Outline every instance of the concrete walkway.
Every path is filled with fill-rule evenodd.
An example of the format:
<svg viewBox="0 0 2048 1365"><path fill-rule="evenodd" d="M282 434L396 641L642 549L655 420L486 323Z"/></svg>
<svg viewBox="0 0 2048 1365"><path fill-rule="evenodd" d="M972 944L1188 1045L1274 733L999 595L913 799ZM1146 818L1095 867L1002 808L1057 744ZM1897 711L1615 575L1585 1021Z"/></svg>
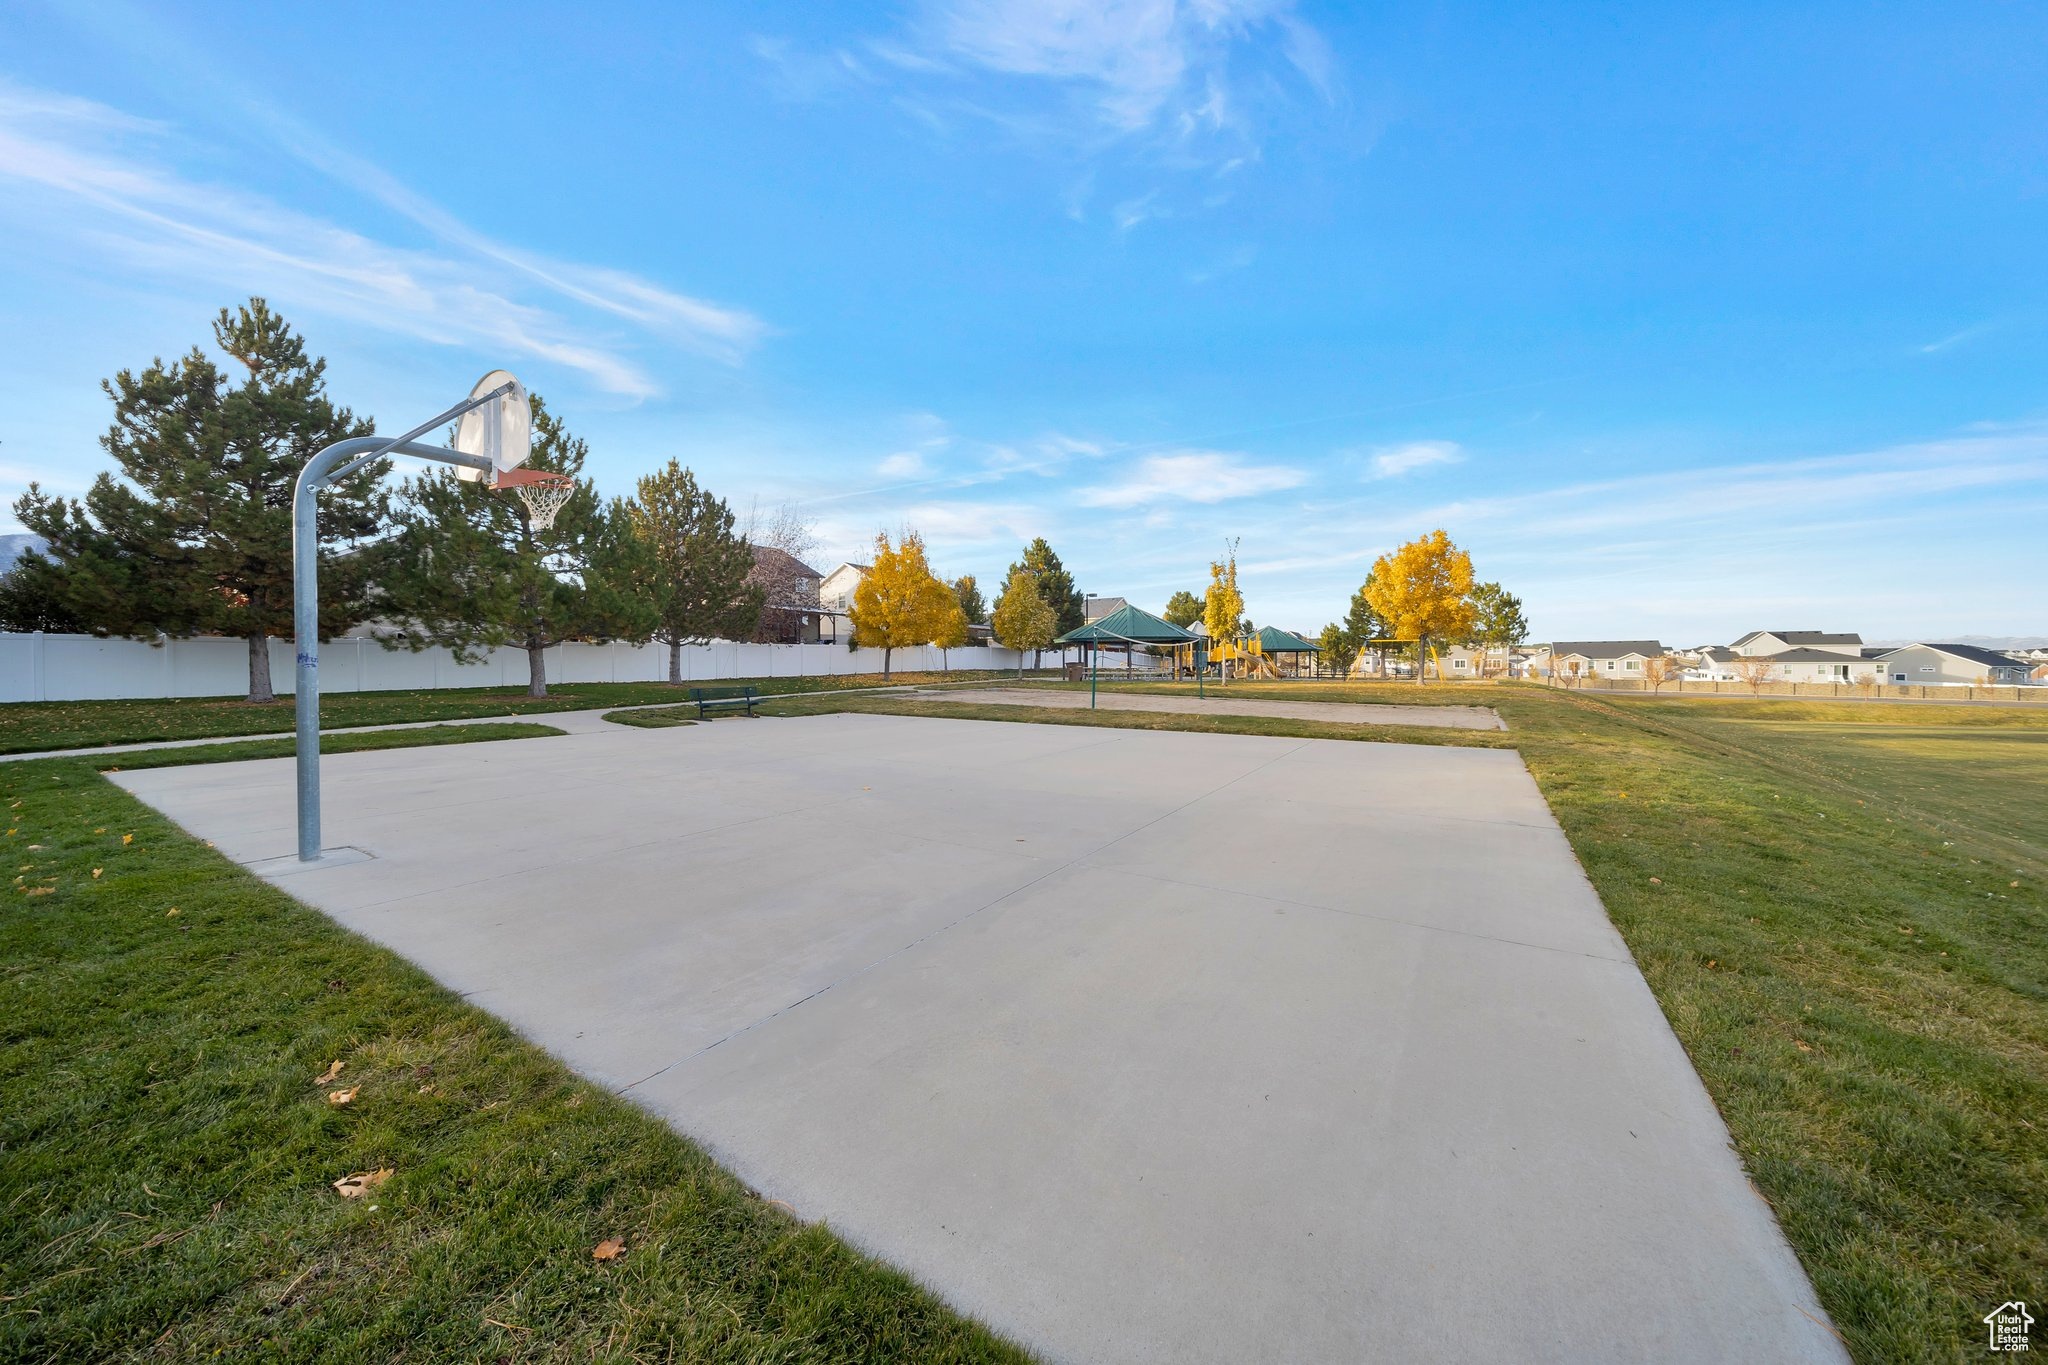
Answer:
<svg viewBox="0 0 2048 1365"><path fill-rule="evenodd" d="M1508 751L846 715L648 731L603 726L564 738L335 755L325 764L329 838L370 855L288 877L289 892L402 953L578 1068L674 1122L755 1187L901 1267L1051 1361L1158 1362L1509 1360L1520 1362L1842 1362L1803 1274L1731 1152L1723 1125L1516 754ZM264 860L292 850L292 764L276 760L121 773L116 779L233 857Z"/></svg>
<svg viewBox="0 0 2048 1365"><path fill-rule="evenodd" d="M1204 698L1191 689L1183 695L1103 691L1096 700L1097 709L1173 713L1279 717L1336 723L1490 730L1505 730L1505 722L1490 708L1459 705L1364 704L1236 698L1212 686ZM1088 709L1091 701L1086 691L1021 688L962 688L930 693L932 698L970 703Z"/></svg>
<svg viewBox="0 0 2048 1365"><path fill-rule="evenodd" d="M590 733L612 728L601 718L611 712L664 709L691 705L685 695L674 700L532 713L463 717L446 717L432 720L322 729L323 736L427 728L446 725L525 723L546 724L569 733ZM293 738L293 730L141 742L0 754L0 762L15 762L60 757L78 757ZM915 691L948 691L942 686L901 684L764 695L762 702L778 700L859 693L903 694Z"/></svg>

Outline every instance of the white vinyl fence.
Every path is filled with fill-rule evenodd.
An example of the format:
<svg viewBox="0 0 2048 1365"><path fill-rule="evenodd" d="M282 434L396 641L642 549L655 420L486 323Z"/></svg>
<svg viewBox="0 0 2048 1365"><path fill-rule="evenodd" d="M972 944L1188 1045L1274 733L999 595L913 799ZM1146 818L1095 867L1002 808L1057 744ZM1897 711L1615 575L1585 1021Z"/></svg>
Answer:
<svg viewBox="0 0 2048 1365"><path fill-rule="evenodd" d="M213 637L148 641L80 635L0 633L0 702L240 696L247 692L248 648L245 640ZM502 647L477 663L458 664L446 649L387 650L373 639L345 638L324 642L319 656L322 693L526 685L529 671L525 651ZM849 650L844 644L783 645L715 643L682 649L683 677L690 681L880 673L884 654L880 649ZM660 644L570 644L547 650L547 676L550 683L663 681L667 678L668 646ZM964 647L944 651L928 646L894 650L890 668L902 672L1016 668L1019 655L1002 647ZM292 641L270 641L273 686L280 695L292 692L295 679Z"/></svg>

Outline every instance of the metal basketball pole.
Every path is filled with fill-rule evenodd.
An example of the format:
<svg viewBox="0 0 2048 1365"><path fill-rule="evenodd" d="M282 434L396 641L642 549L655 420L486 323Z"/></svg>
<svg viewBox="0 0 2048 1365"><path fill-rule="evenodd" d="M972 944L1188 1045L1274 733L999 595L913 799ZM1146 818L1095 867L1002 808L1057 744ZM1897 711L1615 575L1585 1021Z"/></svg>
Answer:
<svg viewBox="0 0 2048 1365"><path fill-rule="evenodd" d="M495 467L489 458L416 442L417 437L509 392L513 386L503 385L486 394L474 396L397 438L370 436L343 439L324 448L306 463L295 485L293 508L294 619L296 666L295 696L298 859L312 863L321 857L319 681L318 555L317 494L321 489L387 455L399 454L471 468L489 475Z"/></svg>

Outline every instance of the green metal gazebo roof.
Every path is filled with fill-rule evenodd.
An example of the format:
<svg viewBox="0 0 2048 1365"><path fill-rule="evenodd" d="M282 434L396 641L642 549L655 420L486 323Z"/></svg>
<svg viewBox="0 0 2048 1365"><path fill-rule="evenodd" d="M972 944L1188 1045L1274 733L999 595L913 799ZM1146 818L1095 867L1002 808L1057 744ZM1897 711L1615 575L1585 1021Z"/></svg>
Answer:
<svg viewBox="0 0 2048 1365"><path fill-rule="evenodd" d="M1257 636L1262 652L1268 654L1290 652L1321 652L1320 647L1290 632L1269 626L1259 629Z"/></svg>
<svg viewBox="0 0 2048 1365"><path fill-rule="evenodd" d="M1113 644L1134 641L1141 643L1167 645L1188 643L1198 638L1189 632L1138 608L1127 605L1103 619L1077 628L1059 637L1054 644L1100 643Z"/></svg>

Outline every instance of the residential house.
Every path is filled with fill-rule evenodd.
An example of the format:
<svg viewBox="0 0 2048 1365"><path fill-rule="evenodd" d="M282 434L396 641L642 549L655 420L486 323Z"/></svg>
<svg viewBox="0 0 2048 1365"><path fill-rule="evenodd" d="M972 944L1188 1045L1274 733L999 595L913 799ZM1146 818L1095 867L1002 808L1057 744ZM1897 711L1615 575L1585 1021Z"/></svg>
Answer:
<svg viewBox="0 0 2048 1365"><path fill-rule="evenodd" d="M1862 656L1863 646L1860 635L1853 633L1837 633L1797 630L1761 630L1751 632L1732 642L1730 647L1735 654L1743 656L1778 656L1796 650L1816 650L1854 658Z"/></svg>
<svg viewBox="0 0 2048 1365"><path fill-rule="evenodd" d="M747 582L761 589L764 600L760 620L753 638L757 642L782 643L815 643L830 637L817 601L821 579L817 571L775 546L753 545L754 566L749 572Z"/></svg>
<svg viewBox="0 0 2048 1365"><path fill-rule="evenodd" d="M822 577L818 590L818 602L826 640L841 641L851 638L852 628L849 614L859 585L872 570L872 565L843 563Z"/></svg>
<svg viewBox="0 0 2048 1365"><path fill-rule="evenodd" d="M1596 677L1607 679L1641 679L1644 665L1648 660L1665 655L1668 651L1656 640L1621 640L1617 641L1557 641L1546 646L1550 657L1548 672L1553 679L1569 680Z"/></svg>
<svg viewBox="0 0 2048 1365"><path fill-rule="evenodd" d="M1083 599L1084 623L1090 624L1106 618L1129 605L1126 599L1120 596L1099 596L1090 593Z"/></svg>
<svg viewBox="0 0 2048 1365"><path fill-rule="evenodd" d="M1686 652L1683 656L1687 663L1681 674L1685 680L1696 681L1731 682L1740 680L1734 670L1734 660L1739 657L1735 649L1719 646L1703 646Z"/></svg>
<svg viewBox="0 0 2048 1365"><path fill-rule="evenodd" d="M1878 659L1864 656L1860 644L1852 654L1836 648L1792 648L1761 656L1769 659L1776 668L1772 680L1796 683L1845 683L1872 679L1880 670Z"/></svg>
<svg viewBox="0 0 2048 1365"><path fill-rule="evenodd" d="M1441 676L1450 680L1481 679L1515 676L1516 665L1527 658L1507 646L1477 647L1458 643L1438 650L1436 664L1429 670L1433 676L1441 670Z"/></svg>
<svg viewBox="0 0 2048 1365"><path fill-rule="evenodd" d="M2033 671L2027 662L1987 649L1959 643L1917 643L1886 650L1874 662L1883 669L1883 681L1893 684L1924 685L1971 685L1975 684L2012 685L2030 682Z"/></svg>

